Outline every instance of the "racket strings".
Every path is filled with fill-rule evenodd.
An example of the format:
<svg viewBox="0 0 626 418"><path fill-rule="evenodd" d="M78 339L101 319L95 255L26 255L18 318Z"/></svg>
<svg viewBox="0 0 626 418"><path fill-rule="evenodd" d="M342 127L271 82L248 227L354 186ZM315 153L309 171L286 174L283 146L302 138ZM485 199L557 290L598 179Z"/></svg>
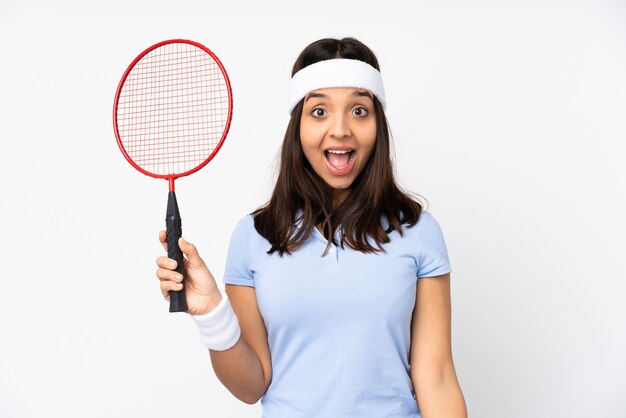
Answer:
<svg viewBox="0 0 626 418"><path fill-rule="evenodd" d="M221 141L229 116L229 93L227 83L220 67L212 57L203 50L193 45L182 43L172 43L156 48L141 58L133 67L127 76L119 96L116 116L119 136L129 157L144 170L159 175L180 174L191 170L203 163L214 151Z"/></svg>

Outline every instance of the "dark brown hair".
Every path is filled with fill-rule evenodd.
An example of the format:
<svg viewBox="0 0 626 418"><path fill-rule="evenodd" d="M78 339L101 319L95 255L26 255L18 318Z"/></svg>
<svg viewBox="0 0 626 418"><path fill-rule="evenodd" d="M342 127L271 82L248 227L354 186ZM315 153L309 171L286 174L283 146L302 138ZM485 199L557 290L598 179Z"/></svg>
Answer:
<svg viewBox="0 0 626 418"><path fill-rule="evenodd" d="M303 100L294 108L282 144L278 177L270 200L252 213L256 230L272 244L268 254L278 251L280 255L299 249L309 237L317 224L321 224L323 232L329 243L338 244L334 237L336 228L341 225L341 244L362 252L384 251L382 244L390 242L388 234L396 229L402 235L402 224L413 225L418 221L423 206L399 188L394 177L390 151L391 136L383 108L375 95L373 99L376 119L377 134L374 149L366 164L349 189L349 195L337 207L333 207L333 189L316 174L303 153L300 137L300 123L303 107ZM376 56L368 47L356 39L348 37L341 39L322 39L312 43L301 52L292 69L292 75L309 65L328 59L343 58L362 60L380 71ZM301 226L296 227L296 216L299 209L303 210ZM383 214L388 222L386 229L382 221ZM377 249L368 241L368 237L373 238Z"/></svg>

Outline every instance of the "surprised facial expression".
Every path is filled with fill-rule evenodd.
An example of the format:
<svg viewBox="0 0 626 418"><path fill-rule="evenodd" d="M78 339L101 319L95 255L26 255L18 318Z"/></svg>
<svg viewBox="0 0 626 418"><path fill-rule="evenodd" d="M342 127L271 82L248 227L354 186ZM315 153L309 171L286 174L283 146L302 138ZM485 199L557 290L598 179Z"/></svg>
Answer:
<svg viewBox="0 0 626 418"><path fill-rule="evenodd" d="M301 143L305 156L316 173L330 186L337 191L349 188L355 179L359 175L372 153L376 139L376 121L372 95L368 90L353 88L325 88L312 91L305 96L300 128Z"/></svg>

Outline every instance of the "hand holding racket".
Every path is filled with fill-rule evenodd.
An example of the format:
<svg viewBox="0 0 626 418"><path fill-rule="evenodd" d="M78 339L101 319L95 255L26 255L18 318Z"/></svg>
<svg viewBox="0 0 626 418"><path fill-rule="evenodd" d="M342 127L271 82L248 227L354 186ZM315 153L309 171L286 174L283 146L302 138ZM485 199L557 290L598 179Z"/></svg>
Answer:
<svg viewBox="0 0 626 418"><path fill-rule="evenodd" d="M188 307L187 312L190 314L203 314L209 312L219 304L221 297L215 279L198 253L194 245L182 239L179 242L179 247L185 256L184 262L185 298ZM178 266L176 261L168 257L161 256L155 261L159 267L156 274L161 282L160 285L163 296L168 300L170 292L180 291L182 287L182 276L176 271ZM160 231L159 236L159 240L167 252L167 236L166 231Z"/></svg>
<svg viewBox="0 0 626 418"><path fill-rule="evenodd" d="M209 49L196 42L178 39L161 42L146 49L130 64L121 79L115 97L113 115L114 129L118 144L127 161L139 171L149 176L168 180L169 190L166 218L166 236L168 257L177 261L176 271L183 276L183 255L177 242L182 234L182 224L174 189L174 179L194 173L206 165L219 150L229 130L232 114L232 92L227 74L221 63ZM170 291L170 312L187 312L187 307L184 290Z"/></svg>

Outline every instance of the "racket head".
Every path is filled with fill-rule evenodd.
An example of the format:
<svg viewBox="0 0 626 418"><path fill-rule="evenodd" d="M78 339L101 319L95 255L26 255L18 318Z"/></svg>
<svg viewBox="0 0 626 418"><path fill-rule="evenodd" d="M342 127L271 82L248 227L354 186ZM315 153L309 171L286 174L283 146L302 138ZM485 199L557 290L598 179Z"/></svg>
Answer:
<svg viewBox="0 0 626 418"><path fill-rule="evenodd" d="M207 164L219 151L227 135L231 123L233 102L230 81L222 64L215 54L202 44L190 40L172 39L154 44L138 55L124 72L116 91L113 110L113 123L117 142L126 160L135 168L148 176L171 180L196 172Z"/></svg>

